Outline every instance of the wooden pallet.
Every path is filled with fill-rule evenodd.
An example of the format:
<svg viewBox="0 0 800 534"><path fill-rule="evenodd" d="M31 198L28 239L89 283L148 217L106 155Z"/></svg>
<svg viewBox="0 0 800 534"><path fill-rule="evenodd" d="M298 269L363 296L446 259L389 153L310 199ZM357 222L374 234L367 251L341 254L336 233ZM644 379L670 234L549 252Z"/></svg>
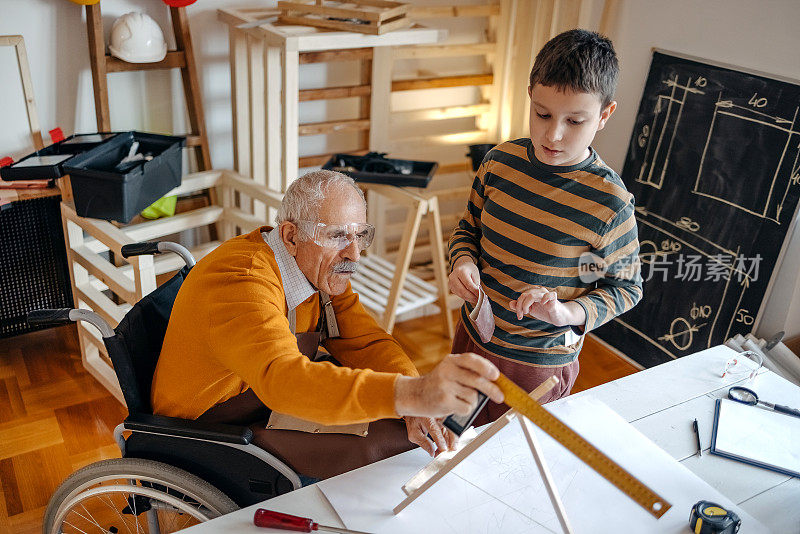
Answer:
<svg viewBox="0 0 800 534"><path fill-rule="evenodd" d="M277 2L281 13L277 21L281 23L314 26L328 29L348 31L376 35L380 35L387 32L411 26L411 20L407 16L409 7L403 3L385 0L348 0L344 1L318 0L312 4L299 1L282 1Z"/></svg>

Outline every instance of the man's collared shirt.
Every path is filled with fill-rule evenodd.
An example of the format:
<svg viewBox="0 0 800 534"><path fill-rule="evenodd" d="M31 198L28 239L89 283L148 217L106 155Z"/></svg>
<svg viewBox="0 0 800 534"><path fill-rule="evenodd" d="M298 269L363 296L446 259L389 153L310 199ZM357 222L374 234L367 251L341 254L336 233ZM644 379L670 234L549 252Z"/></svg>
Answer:
<svg viewBox="0 0 800 534"><path fill-rule="evenodd" d="M282 281L287 304L288 310L294 310L299 305L317 292L307 279L300 269L295 259L287 250L281 239L278 226L268 232L262 232L262 236L266 242L273 250Z"/></svg>

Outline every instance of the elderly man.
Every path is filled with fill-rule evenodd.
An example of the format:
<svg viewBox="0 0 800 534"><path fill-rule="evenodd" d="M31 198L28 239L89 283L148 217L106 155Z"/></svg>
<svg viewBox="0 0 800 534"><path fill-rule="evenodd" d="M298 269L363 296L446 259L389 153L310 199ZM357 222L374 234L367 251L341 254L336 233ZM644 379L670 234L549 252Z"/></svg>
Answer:
<svg viewBox="0 0 800 534"><path fill-rule="evenodd" d="M176 299L153 381L152 400L155 413L209 421L252 425L255 444L273 453L306 477L326 478L407 450L415 443L431 453L452 448L455 438L436 420L450 413L467 414L480 391L499 403L503 395L491 381L499 375L493 364L473 354L449 355L429 374L421 377L399 345L366 312L348 283L358 266L359 254L371 243L375 228L366 223L365 197L349 177L332 171L317 171L301 177L286 190L275 228L266 227L227 241L197 263L185 281ZM318 348L321 343L330 355L319 358Z"/></svg>

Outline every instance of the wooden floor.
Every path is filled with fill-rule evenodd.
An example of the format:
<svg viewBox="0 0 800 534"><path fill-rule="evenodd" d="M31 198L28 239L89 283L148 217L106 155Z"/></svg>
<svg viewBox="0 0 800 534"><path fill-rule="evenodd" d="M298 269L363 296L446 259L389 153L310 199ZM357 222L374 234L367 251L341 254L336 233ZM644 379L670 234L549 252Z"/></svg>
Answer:
<svg viewBox="0 0 800 534"><path fill-rule="evenodd" d="M101 459L120 456L112 435L113 428L126 416L126 410L82 368L75 326L66 326L0 340L0 533L24 534L41 532L41 519L49 497L63 479L78 468ZM396 337L423 372L431 369L450 348L449 341L441 335L441 323L429 317L398 323L395 329ZM574 391L579 391L635 372L636 368L588 338L581 356L581 369Z"/></svg>

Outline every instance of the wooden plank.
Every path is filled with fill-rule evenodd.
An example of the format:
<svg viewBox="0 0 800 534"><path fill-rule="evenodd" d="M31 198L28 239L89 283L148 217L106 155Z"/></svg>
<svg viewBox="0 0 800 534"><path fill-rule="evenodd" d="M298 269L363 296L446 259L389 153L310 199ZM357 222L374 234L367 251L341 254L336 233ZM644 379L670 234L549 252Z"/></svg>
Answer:
<svg viewBox="0 0 800 534"><path fill-rule="evenodd" d="M323 88L319 89L306 89L299 91L299 101L325 100L342 98L359 97L367 96L371 94L371 86L366 84L361 85L347 86Z"/></svg>
<svg viewBox="0 0 800 534"><path fill-rule="evenodd" d="M358 34L351 32L329 31L308 27L300 29L292 27L293 32L292 36L296 39L296 48L303 52L337 49L347 49L369 47L383 47L413 45L432 44L443 41L447 34L446 30L419 26L408 29L401 29L389 32L382 35ZM261 27L265 32L274 31L278 28L266 26ZM288 39L284 34L283 39ZM286 26L282 28L290 28Z"/></svg>
<svg viewBox="0 0 800 534"><path fill-rule="evenodd" d="M348 61L367 60L372 59L373 53L372 48L355 48L357 49L324 51L314 52L304 52L299 54L299 64L305 64L339 61Z"/></svg>
<svg viewBox="0 0 800 534"><path fill-rule="evenodd" d="M464 6L455 5L447 6L423 6L415 5L411 6L409 16L416 20L432 18L467 17L486 17L500 14L499 13L500 6L496 4L488 4L484 5Z"/></svg>
<svg viewBox="0 0 800 534"><path fill-rule="evenodd" d="M287 47L282 54L283 75L282 80L282 99L283 119L281 131L281 144L283 148L282 174L283 182L281 189L283 192L297 178L298 162L298 125L299 107L298 103L299 93L299 62L298 52Z"/></svg>
<svg viewBox="0 0 800 534"><path fill-rule="evenodd" d="M444 331L448 337L453 338L455 331L452 315L449 312L447 306L447 299L449 294L447 270L445 263L445 253L443 245L443 235L441 227L441 222L438 198L434 196L428 200L428 217L430 237L433 247L432 251L434 275L438 292L439 304L443 321Z"/></svg>
<svg viewBox="0 0 800 534"><path fill-rule="evenodd" d="M471 75L449 76L431 78L408 80L396 80L391 83L392 91L402 91L424 89L469 86L491 85L493 82L493 74L479 74L477 75Z"/></svg>
<svg viewBox="0 0 800 534"><path fill-rule="evenodd" d="M421 59L437 57L458 57L496 54L497 43L491 42L481 43L457 45L442 45L420 46L398 47L395 52L396 59Z"/></svg>
<svg viewBox="0 0 800 534"><path fill-rule="evenodd" d="M26 47L22 36L17 35L15 36L3 36L0 46L13 46L15 50L26 109L30 133L35 149L41 150L44 146L34 93L30 68Z"/></svg>
<svg viewBox="0 0 800 534"><path fill-rule="evenodd" d="M221 179L222 171L204 171L183 176L181 185L169 191L165 196L176 195L185 195L201 191L205 189L217 186Z"/></svg>
<svg viewBox="0 0 800 534"><path fill-rule="evenodd" d="M248 195L252 198L269 206L275 208L279 208L282 202L283 194L274 190L267 189L254 183L250 180L240 175L228 171L224 173L223 185L232 188Z"/></svg>
<svg viewBox="0 0 800 534"><path fill-rule="evenodd" d="M364 132L359 137L359 144L366 147L370 147L370 137L372 124L371 117L371 95L365 95L359 99L359 119L367 119L368 125ZM361 85L368 84L371 86L372 78L372 59L373 55L370 49L370 57L359 62L359 81Z"/></svg>
<svg viewBox="0 0 800 534"><path fill-rule="evenodd" d="M210 170L212 167L201 94L198 75L194 59L193 45L186 11L184 7L170 7L171 19L177 48L185 53L186 66L181 68L181 72L188 110L188 114L192 132L200 137L201 143L198 152L198 170Z"/></svg>
<svg viewBox="0 0 800 534"><path fill-rule="evenodd" d="M391 114L390 124L394 126L403 123L414 123L422 121L437 120L442 120L478 116L491 112L491 104L487 101L479 104L419 109L401 112L395 112Z"/></svg>
<svg viewBox="0 0 800 534"><path fill-rule="evenodd" d="M175 68L182 68L186 67L186 57L184 51L177 50L168 51L164 59L158 62L146 63L131 63L117 58L109 54L105 55L106 68L108 73L117 72L142 71L151 70L157 70Z"/></svg>
<svg viewBox="0 0 800 534"><path fill-rule="evenodd" d="M172 217L151 221L125 228L125 233L132 242L145 241L213 223L218 221L224 209L219 206L209 206L191 211L179 214Z"/></svg>
<svg viewBox="0 0 800 534"><path fill-rule="evenodd" d="M416 137L412 138L396 139L389 144L387 152L392 153L412 153L426 151L436 146L457 145L467 145L487 142L489 132L481 130L472 130L448 134Z"/></svg>
<svg viewBox="0 0 800 534"><path fill-rule="evenodd" d="M281 52L279 48L271 46L266 46L265 53L265 72L267 77L265 91L266 133L267 186L274 191L280 191L282 187L281 166L282 155L281 142L281 124L282 118L281 99ZM272 221L274 213L268 216Z"/></svg>
<svg viewBox="0 0 800 534"><path fill-rule="evenodd" d="M471 162L467 160L463 162L440 164L435 174L440 175L449 174L461 172L472 172Z"/></svg>
<svg viewBox="0 0 800 534"><path fill-rule="evenodd" d="M395 270L393 282L388 300L386 309L382 317L382 325L387 332L391 333L395 321L399 296L408 273L409 265L413 248L424 212L424 205L420 204L416 210L411 210L407 219L407 224L403 239L395 266Z"/></svg>
<svg viewBox="0 0 800 534"><path fill-rule="evenodd" d="M89 283L84 284L79 284L77 288L77 298L87 303L90 309L102 317L113 329L121 321L127 311L115 303L103 293L95 288Z"/></svg>
<svg viewBox="0 0 800 534"><path fill-rule="evenodd" d="M351 4L354 8L345 8L345 3L315 5L279 0L277 6L282 12L288 15L290 13L305 14L305 13L322 15L325 17L354 18L376 22L380 20L380 12L376 10L364 9L355 9L357 4ZM308 24L313 25L318 20L309 18ZM300 16L301 19L305 17Z"/></svg>
<svg viewBox="0 0 800 534"><path fill-rule="evenodd" d="M250 139L247 129L249 124L248 79L249 73L247 65L247 37L241 30L231 27L229 31L229 49L231 76L233 144L234 167L237 171L246 175L251 175L250 149L249 145Z"/></svg>
<svg viewBox="0 0 800 534"><path fill-rule="evenodd" d="M252 171L250 175L255 183L265 186L267 182L266 123L267 118L265 84L265 49L263 40L248 37L250 90L250 140ZM264 220L266 216L266 210L262 205L255 206L250 199L245 196L240 196L239 204L244 211L248 211Z"/></svg>
<svg viewBox="0 0 800 534"><path fill-rule="evenodd" d="M86 5L88 43L93 84L97 131L106 132L111 130L105 60L106 60L104 35L102 17L99 3L92 5Z"/></svg>
<svg viewBox="0 0 800 534"><path fill-rule="evenodd" d="M72 259L85 268L88 272L99 280L120 297L128 302L137 302L137 297L133 280L127 277L115 266L99 255L93 252L87 246L80 246L72 249L74 252Z"/></svg>
<svg viewBox="0 0 800 534"><path fill-rule="evenodd" d="M265 222L264 220L235 207L225 208L222 218L227 223L231 223L242 229L242 233L247 233L259 227L264 226Z"/></svg>
<svg viewBox="0 0 800 534"><path fill-rule="evenodd" d="M345 131L364 131L370 129L370 119L352 119L350 120L345 120L326 122L299 124L298 131L299 136L304 136L333 133Z"/></svg>

